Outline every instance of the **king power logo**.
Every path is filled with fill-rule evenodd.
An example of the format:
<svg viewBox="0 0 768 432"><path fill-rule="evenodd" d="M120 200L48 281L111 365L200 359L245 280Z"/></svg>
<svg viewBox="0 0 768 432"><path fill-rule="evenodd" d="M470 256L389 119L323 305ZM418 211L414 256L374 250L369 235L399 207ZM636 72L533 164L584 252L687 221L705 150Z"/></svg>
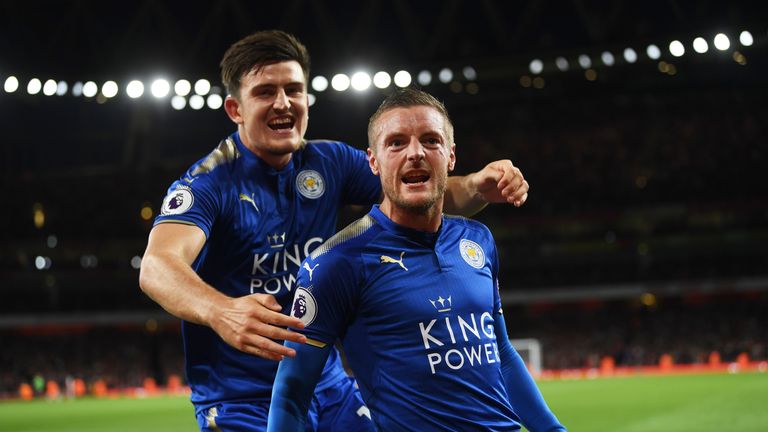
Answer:
<svg viewBox="0 0 768 432"><path fill-rule="evenodd" d="M484 312L478 316L475 312L468 315L446 315L428 322L419 322L419 335L422 341L426 356L426 360L432 374L442 371L455 371L467 367L478 367L485 364L492 364L500 361L494 328L494 320L490 312Z"/></svg>
<svg viewBox="0 0 768 432"><path fill-rule="evenodd" d="M295 244L281 244L285 239L285 234L273 236L274 242L270 238L270 245L279 244L283 248L273 250L266 253L255 253L253 259L250 284L250 293L265 293L274 295L284 290L291 292L296 282L296 275L303 260L318 246L324 241L321 237L314 237L310 239L302 246Z"/></svg>

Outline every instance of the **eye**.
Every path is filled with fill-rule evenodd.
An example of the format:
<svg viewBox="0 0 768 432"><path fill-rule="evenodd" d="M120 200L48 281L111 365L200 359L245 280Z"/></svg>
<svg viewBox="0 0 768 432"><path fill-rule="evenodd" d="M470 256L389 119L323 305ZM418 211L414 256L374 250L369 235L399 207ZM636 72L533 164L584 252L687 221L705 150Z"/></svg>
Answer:
<svg viewBox="0 0 768 432"><path fill-rule="evenodd" d="M287 87L285 91L287 95L295 95L303 93L303 88L299 86L294 86L290 87Z"/></svg>
<svg viewBox="0 0 768 432"><path fill-rule="evenodd" d="M257 88L254 92L255 97L268 97L273 96L275 92L273 88L267 87L259 87L261 88Z"/></svg>
<svg viewBox="0 0 768 432"><path fill-rule="evenodd" d="M426 138L422 140L423 144L430 146L438 146L442 144L440 139L436 137L426 137Z"/></svg>

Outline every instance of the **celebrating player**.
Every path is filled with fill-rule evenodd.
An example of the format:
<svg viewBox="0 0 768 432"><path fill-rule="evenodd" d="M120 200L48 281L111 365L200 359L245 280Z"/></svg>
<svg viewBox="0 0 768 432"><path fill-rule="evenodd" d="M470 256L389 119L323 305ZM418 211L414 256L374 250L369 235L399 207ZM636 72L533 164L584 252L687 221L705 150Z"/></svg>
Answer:
<svg viewBox="0 0 768 432"><path fill-rule="evenodd" d="M308 117L307 81L310 61L306 49L295 37L280 31L260 31L236 42L226 52L221 63L223 81L229 92L224 109L238 129L172 184L151 232L141 266L140 284L145 293L172 314L182 319L187 378L192 388L192 400L201 430L253 431L265 430L272 386L279 359L296 353L275 340L305 341L304 335L287 331L285 326L300 327L302 321L280 313L289 304L296 286L295 275L303 258L335 232L338 209L345 204L371 205L380 199L381 187L368 168L365 153L340 142L304 140ZM345 375L336 352L332 352L314 398L309 430L366 430L371 428L359 395L350 378ZM529 185L510 161L496 161L474 174L448 181L454 210L465 213L477 211L487 202L524 203Z"/></svg>
<svg viewBox="0 0 768 432"><path fill-rule="evenodd" d="M302 319L306 345L286 342L298 355L281 363L275 380L267 430L279 432L303 430L312 393L335 341L340 338L377 431L500 431L519 430L521 421L531 432L566 430L548 408L522 360L508 340L498 288L499 263L495 243L487 227L476 221L442 215L448 174L455 165L453 127L443 104L420 90L404 89L388 97L369 120L369 169L380 177L385 199L362 218L338 233L310 254L299 272L292 316Z"/></svg>

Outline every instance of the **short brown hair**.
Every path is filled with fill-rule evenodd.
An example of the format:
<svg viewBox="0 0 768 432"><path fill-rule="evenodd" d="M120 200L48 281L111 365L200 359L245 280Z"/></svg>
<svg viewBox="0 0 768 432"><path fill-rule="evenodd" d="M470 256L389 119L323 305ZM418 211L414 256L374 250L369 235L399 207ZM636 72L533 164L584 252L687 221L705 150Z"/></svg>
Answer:
<svg viewBox="0 0 768 432"><path fill-rule="evenodd" d="M242 77L253 70L257 72L265 65L294 60L299 63L304 73L305 81L308 81L310 61L307 49L297 38L290 34L279 30L267 30L254 33L232 44L225 53L220 63L222 82L231 96L238 98Z"/></svg>
<svg viewBox="0 0 768 432"><path fill-rule="evenodd" d="M453 144L454 139L452 122L444 104L428 93L418 89L409 87L396 90L384 99L374 114L370 117L368 125L368 139L370 148L375 150L374 142L373 129L374 123L387 111L397 108L403 108L417 106L425 106L432 107L444 116L449 142L448 144Z"/></svg>

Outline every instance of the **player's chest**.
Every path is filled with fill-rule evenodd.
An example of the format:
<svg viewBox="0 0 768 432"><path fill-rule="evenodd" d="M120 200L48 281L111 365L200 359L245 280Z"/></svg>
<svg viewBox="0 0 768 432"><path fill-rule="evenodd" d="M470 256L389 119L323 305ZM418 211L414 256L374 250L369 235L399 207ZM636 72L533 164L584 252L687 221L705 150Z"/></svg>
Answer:
<svg viewBox="0 0 768 432"><path fill-rule="evenodd" d="M361 304L362 310L375 320L403 324L426 321L449 314L476 315L492 311L494 302L494 282L490 271L487 267L477 268L463 265L458 261L432 251L410 252L382 253L367 257L367 267L373 270L363 293Z"/></svg>

